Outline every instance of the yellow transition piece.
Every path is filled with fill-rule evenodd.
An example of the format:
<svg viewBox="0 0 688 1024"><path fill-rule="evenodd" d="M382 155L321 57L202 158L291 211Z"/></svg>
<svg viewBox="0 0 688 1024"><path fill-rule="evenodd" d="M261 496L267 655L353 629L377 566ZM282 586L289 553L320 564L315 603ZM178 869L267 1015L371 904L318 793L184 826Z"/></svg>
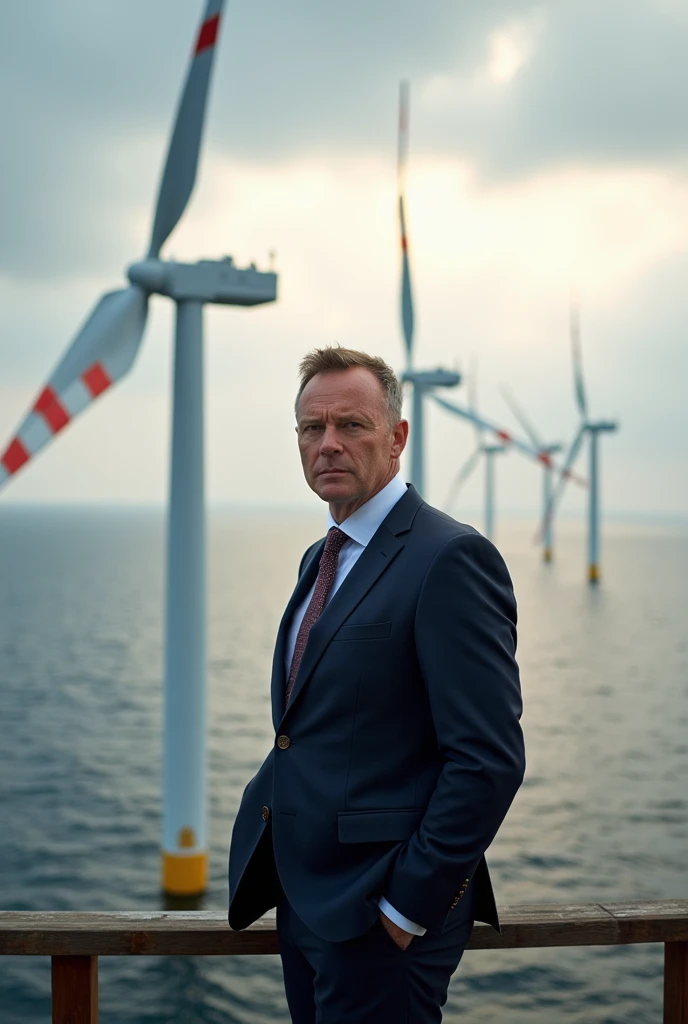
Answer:
<svg viewBox="0 0 688 1024"><path fill-rule="evenodd" d="M207 889L208 867L208 854L204 852L195 854L173 854L162 852L162 887L165 892L171 895L194 895L203 893Z"/></svg>

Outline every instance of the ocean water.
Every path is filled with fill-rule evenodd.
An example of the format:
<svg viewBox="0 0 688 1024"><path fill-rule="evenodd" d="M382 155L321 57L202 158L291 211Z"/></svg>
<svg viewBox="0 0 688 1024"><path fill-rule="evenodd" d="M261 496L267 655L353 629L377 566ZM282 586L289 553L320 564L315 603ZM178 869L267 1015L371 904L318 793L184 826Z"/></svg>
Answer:
<svg viewBox="0 0 688 1024"><path fill-rule="evenodd" d="M164 519L157 510L31 509L3 506L0 517L0 909L114 910L162 908L158 876ZM520 615L519 659L523 678L528 766L527 779L488 857L500 903L608 901L688 896L688 836L688 525L607 525L603 555L604 581L596 590L584 585L584 543L580 527L563 525L554 565L543 567L531 542L532 524L506 521L497 540L514 577ZM209 731L212 882L202 907L223 910L227 899L226 867L229 836L242 789L272 743L267 686L275 631L304 547L321 533L322 518L307 514L213 512L209 521ZM661 946L467 953L452 983L444 1020L520 1024L653 1024L662 1018ZM277 958L267 957L100 959L100 1018L102 1023L265 1024L288 1020ZM45 958L0 958L0 1021L4 1024L36 1024L50 1019L50 966Z"/></svg>

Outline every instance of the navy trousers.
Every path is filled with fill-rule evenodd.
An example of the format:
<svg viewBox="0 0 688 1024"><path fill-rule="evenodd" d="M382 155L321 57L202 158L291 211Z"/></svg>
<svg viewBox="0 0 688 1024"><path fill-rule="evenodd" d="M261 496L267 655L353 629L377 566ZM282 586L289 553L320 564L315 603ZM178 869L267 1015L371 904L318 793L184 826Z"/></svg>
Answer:
<svg viewBox="0 0 688 1024"><path fill-rule="evenodd" d="M405 952L395 944L379 920L365 933L349 941L334 943L321 939L304 924L284 897L277 908L277 927L287 1001L293 1024L440 1024L450 979L459 963L473 926L472 894L469 890L442 935L427 934L413 939Z"/></svg>

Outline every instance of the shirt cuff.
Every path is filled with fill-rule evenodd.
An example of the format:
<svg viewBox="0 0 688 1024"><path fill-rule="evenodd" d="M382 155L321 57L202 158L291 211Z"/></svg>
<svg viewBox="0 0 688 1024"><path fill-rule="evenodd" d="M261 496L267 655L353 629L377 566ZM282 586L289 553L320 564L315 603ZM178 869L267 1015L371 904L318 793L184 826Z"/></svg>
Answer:
<svg viewBox="0 0 688 1024"><path fill-rule="evenodd" d="M411 921L399 912L383 897L379 900L379 908L389 920L405 931L416 936L423 936L426 932L426 928Z"/></svg>

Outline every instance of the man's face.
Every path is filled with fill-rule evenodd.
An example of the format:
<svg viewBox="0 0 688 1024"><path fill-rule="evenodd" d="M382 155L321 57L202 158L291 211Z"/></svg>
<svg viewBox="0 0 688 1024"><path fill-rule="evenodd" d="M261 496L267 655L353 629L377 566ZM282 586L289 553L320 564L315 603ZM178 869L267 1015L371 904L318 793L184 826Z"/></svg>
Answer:
<svg viewBox="0 0 688 1024"><path fill-rule="evenodd" d="M362 367L354 367L346 370L318 374L309 381L300 398L297 411L297 429L299 449L305 477L312 490L329 503L337 521L341 522L356 509L385 486L397 472L399 458L405 446L409 425L403 420L392 428L382 386L372 372Z"/></svg>

